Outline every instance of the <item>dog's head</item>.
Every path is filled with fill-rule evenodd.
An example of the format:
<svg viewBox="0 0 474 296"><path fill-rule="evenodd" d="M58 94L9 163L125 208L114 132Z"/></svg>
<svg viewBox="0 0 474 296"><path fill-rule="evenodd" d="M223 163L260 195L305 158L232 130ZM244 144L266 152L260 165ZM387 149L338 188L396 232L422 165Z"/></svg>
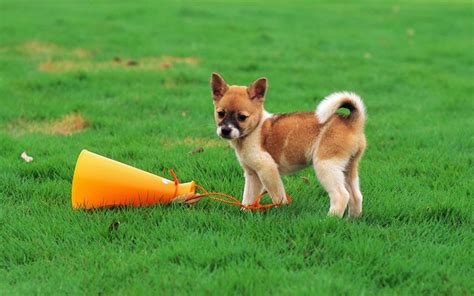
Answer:
<svg viewBox="0 0 474 296"><path fill-rule="evenodd" d="M262 117L263 109L263 104L267 87L267 78L260 78L256 80L248 87L242 86L229 86L221 76L216 73L212 73L211 78L211 88L214 105L214 114L217 125L217 134L221 137L227 139L236 139L244 137L251 133L258 125Z"/></svg>

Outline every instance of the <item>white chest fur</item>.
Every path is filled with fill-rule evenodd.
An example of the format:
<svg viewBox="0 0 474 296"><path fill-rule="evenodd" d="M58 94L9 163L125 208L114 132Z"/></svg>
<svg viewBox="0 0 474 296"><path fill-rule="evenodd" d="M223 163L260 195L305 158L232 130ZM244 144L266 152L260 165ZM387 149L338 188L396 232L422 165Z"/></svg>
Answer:
<svg viewBox="0 0 474 296"><path fill-rule="evenodd" d="M262 147L261 131L263 122L272 116L272 114L265 111L259 124L253 132L243 139L238 143L233 141L231 143L235 150L237 158L242 166L247 167L257 172L270 163L275 163L275 162L271 155L266 151Z"/></svg>

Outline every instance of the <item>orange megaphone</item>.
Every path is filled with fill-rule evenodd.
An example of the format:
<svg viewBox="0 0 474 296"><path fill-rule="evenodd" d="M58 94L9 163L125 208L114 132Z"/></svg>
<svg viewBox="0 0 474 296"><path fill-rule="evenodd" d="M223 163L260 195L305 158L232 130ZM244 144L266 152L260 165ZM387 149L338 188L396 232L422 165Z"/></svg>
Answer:
<svg viewBox="0 0 474 296"><path fill-rule="evenodd" d="M79 208L84 208L88 209L93 208L128 205L141 206L152 205L158 203L168 203L180 196L194 194L196 186L194 182L175 184L175 182L93 153L86 150L82 150L78 158L75 169L72 184L72 207L76 209Z"/></svg>

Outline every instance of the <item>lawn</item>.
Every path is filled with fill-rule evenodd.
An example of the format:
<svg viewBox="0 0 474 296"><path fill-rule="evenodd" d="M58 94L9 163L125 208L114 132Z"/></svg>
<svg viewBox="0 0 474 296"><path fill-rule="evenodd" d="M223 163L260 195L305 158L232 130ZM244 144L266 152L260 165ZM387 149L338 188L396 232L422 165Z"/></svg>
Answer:
<svg viewBox="0 0 474 296"><path fill-rule="evenodd" d="M474 295L473 175L474 141L473 135L474 85L473 3L469 1L354 1L347 3L332 1L213 1L206 2L188 1L0 1L0 295L33 294L238 294L328 295L413 294ZM144 208L121 208L86 211L71 209L71 181L77 155L84 148L171 179L167 169L173 168L182 181L194 180L208 189L241 196L244 176L232 149L216 136L209 82L211 71L219 71L230 83L246 85L261 75L270 79L265 109L274 112L313 110L323 97L337 90L352 90L361 95L368 110L367 134L368 148L360 166L361 186L364 197L364 213L358 220L327 218L329 199L310 169L283 178L287 192L293 196L293 204L261 213L242 213L238 208L204 199L192 207L177 204ZM35 159L30 163L19 157L23 151Z"/></svg>

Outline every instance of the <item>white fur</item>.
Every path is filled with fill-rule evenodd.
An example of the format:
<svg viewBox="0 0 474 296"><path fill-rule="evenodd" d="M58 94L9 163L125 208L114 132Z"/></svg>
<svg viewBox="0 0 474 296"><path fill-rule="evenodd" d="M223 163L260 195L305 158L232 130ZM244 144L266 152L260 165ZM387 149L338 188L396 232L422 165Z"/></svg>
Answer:
<svg viewBox="0 0 474 296"><path fill-rule="evenodd" d="M357 176L351 180L348 180L348 184L347 185L350 190L352 193L352 197L349 201L349 216L352 217L357 217L361 214L362 208L363 197L362 194L360 190L359 177Z"/></svg>
<svg viewBox="0 0 474 296"><path fill-rule="evenodd" d="M232 126L231 125L231 130L230 137L233 139L238 138L240 135L240 133L238 129Z"/></svg>
<svg viewBox="0 0 474 296"><path fill-rule="evenodd" d="M314 165L318 179L330 196L330 204L329 215L335 215L342 217L350 199L350 195L345 185L345 180L344 171L348 161L347 159L334 159L320 160L316 159Z"/></svg>
<svg viewBox="0 0 474 296"><path fill-rule="evenodd" d="M263 185L260 180L260 179L255 171L246 169L244 172L245 180L245 184L242 204L245 205L250 205L254 203L255 202L255 198L263 191Z"/></svg>
<svg viewBox="0 0 474 296"><path fill-rule="evenodd" d="M264 110L262 118L258 126L244 139L240 149L235 149L237 157L245 171L246 184L244 190L243 205L253 204L257 195L255 192L262 191L264 187L271 197L273 202L279 204L284 204L288 203L283 184L281 180L277 165L271 155L266 151L261 148L261 130L263 122L273 115ZM239 139L230 140L231 145L235 148Z"/></svg>
<svg viewBox="0 0 474 296"><path fill-rule="evenodd" d="M361 99L357 94L350 92L335 92L327 97L319 103L315 112L319 120L320 124L324 124L340 107L343 101L349 100L352 103L359 113L358 116L360 116L363 123L365 116L365 107Z"/></svg>

